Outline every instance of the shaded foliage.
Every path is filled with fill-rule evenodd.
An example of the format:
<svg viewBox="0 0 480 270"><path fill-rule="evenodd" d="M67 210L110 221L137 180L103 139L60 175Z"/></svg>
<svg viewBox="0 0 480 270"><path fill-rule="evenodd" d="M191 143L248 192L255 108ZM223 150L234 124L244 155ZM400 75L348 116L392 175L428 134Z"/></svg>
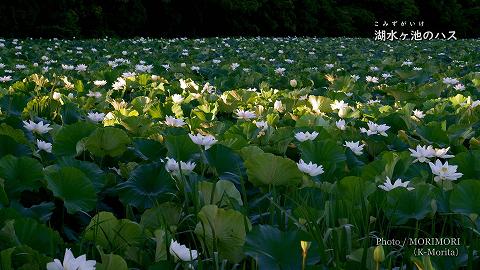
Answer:
<svg viewBox="0 0 480 270"><path fill-rule="evenodd" d="M254 36L258 35L275 36L295 35L340 36L357 36L372 37L375 29L374 22L393 21L424 21L423 31L445 32L455 30L458 37L478 37L480 32L480 2L476 0L360 0L237 0L52 0L2 0L0 4L0 35L7 37L94 37L115 36L121 37L142 36L164 37L185 36L226 36L245 35Z"/></svg>

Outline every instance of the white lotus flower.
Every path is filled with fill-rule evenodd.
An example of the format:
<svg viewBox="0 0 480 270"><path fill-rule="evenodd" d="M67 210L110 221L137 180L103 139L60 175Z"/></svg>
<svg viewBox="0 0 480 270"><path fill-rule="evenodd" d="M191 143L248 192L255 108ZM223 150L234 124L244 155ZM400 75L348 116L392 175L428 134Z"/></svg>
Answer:
<svg viewBox="0 0 480 270"><path fill-rule="evenodd" d="M172 101L177 104L179 104L183 102L184 98L179 94L176 94L172 95Z"/></svg>
<svg viewBox="0 0 480 270"><path fill-rule="evenodd" d="M0 82L7 82L12 80L12 77L10 76L3 76L1 77L0 78Z"/></svg>
<svg viewBox="0 0 480 270"><path fill-rule="evenodd" d="M62 69L67 70L73 70L75 67L73 65L69 65L64 64L60 65L62 66Z"/></svg>
<svg viewBox="0 0 480 270"><path fill-rule="evenodd" d="M73 84L70 82L69 82L67 77L65 76L62 78L61 79L64 83L65 84L65 88L69 89L73 89L74 88L74 84Z"/></svg>
<svg viewBox="0 0 480 270"><path fill-rule="evenodd" d="M425 116L424 112L420 110L415 109L414 111L413 109L413 116L414 116L419 119L423 119Z"/></svg>
<svg viewBox="0 0 480 270"><path fill-rule="evenodd" d="M182 119L176 118L172 116L166 116L164 123L168 126L177 127L181 127L186 124L184 120Z"/></svg>
<svg viewBox="0 0 480 270"><path fill-rule="evenodd" d="M235 111L235 115L236 113L238 119L242 119L247 120L251 119L256 118L256 114L254 112L250 111L247 111L238 109Z"/></svg>
<svg viewBox="0 0 480 270"><path fill-rule="evenodd" d="M346 124L345 120L341 119L335 122L335 123L338 129L342 130L346 130Z"/></svg>
<svg viewBox="0 0 480 270"><path fill-rule="evenodd" d="M90 92L86 95L89 97L93 97L97 99L99 99L103 96L102 95L100 92L96 92L88 91Z"/></svg>
<svg viewBox="0 0 480 270"><path fill-rule="evenodd" d="M346 103L342 100L338 101L339 100L335 100L333 104L330 105L333 111L334 110L338 110L336 109L340 110L348 108L348 103Z"/></svg>
<svg viewBox="0 0 480 270"><path fill-rule="evenodd" d="M311 133L309 132L301 132L295 133L295 137L298 141L303 142L309 140L314 140L319 134L319 133L315 131Z"/></svg>
<svg viewBox="0 0 480 270"><path fill-rule="evenodd" d="M232 63L230 66L230 68L233 70L235 70L241 65L237 63Z"/></svg>
<svg viewBox="0 0 480 270"><path fill-rule="evenodd" d="M189 136L194 143L198 145L205 146L205 150L207 150L214 144L218 142L213 135L204 135L206 136L199 134L195 135L193 134L189 134Z"/></svg>
<svg viewBox="0 0 480 270"><path fill-rule="evenodd" d="M112 88L115 90L119 90L125 87L126 86L126 82L124 78L120 77L112 84Z"/></svg>
<svg viewBox="0 0 480 270"><path fill-rule="evenodd" d="M122 77L126 79L130 78L134 78L136 75L136 73L134 72L124 72L123 74L122 72Z"/></svg>
<svg viewBox="0 0 480 270"><path fill-rule="evenodd" d="M135 65L135 70L140 73L151 73L151 71L153 67L153 65L146 65L142 64L139 64Z"/></svg>
<svg viewBox="0 0 480 270"><path fill-rule="evenodd" d="M332 111L333 110L338 110L338 116L342 118L346 116L349 107L347 102L346 104L343 100L339 101L335 100L333 104L331 104Z"/></svg>
<svg viewBox="0 0 480 270"><path fill-rule="evenodd" d="M291 81L289 82L291 87L295 88L297 85L297 81L295 79L291 79L293 80L289 80Z"/></svg>
<svg viewBox="0 0 480 270"><path fill-rule="evenodd" d="M199 87L194 81L190 80L179 79L180 85L180 87L184 90L188 88L192 88L198 91Z"/></svg>
<svg viewBox="0 0 480 270"><path fill-rule="evenodd" d="M353 80L354 82L358 81L359 78L360 80L360 76L359 76L355 74L354 74L350 76Z"/></svg>
<svg viewBox="0 0 480 270"><path fill-rule="evenodd" d="M100 122L104 120L105 116L105 114L104 113L90 112L87 115L88 119L94 122Z"/></svg>
<svg viewBox="0 0 480 270"><path fill-rule="evenodd" d="M283 76L286 69L284 68L279 67L275 69L275 73L279 75Z"/></svg>
<svg viewBox="0 0 480 270"><path fill-rule="evenodd" d="M63 261L63 263L59 261L61 260L56 259L55 258L53 262L47 263L46 267L47 269L48 270L95 270L96 261L94 260L86 260L86 254L82 255L77 258L75 258L70 249L66 249Z"/></svg>
<svg viewBox="0 0 480 270"><path fill-rule="evenodd" d="M453 155L448 155L447 152L449 151L450 147L446 147L448 148L435 148L434 151L434 155L435 157L445 159L452 158L455 156Z"/></svg>
<svg viewBox="0 0 480 270"><path fill-rule="evenodd" d="M368 106L369 105L380 104L381 102L382 101L377 99L373 100L371 99L367 101Z"/></svg>
<svg viewBox="0 0 480 270"><path fill-rule="evenodd" d="M470 106L471 109L473 109L480 105L480 100L476 100L472 102Z"/></svg>
<svg viewBox="0 0 480 270"><path fill-rule="evenodd" d="M462 91L465 90L465 86L463 84L459 83L460 84L456 84L454 87L454 89L458 91Z"/></svg>
<svg viewBox="0 0 480 270"><path fill-rule="evenodd" d="M96 80L93 82L95 86L103 86L107 84L107 81L105 80Z"/></svg>
<svg viewBox="0 0 480 270"><path fill-rule="evenodd" d="M367 82L378 83L378 79L377 77L367 76L365 77L367 78L365 78Z"/></svg>
<svg viewBox="0 0 480 270"><path fill-rule="evenodd" d="M267 129L268 127L268 123L265 121L259 121L255 122L255 125L263 131Z"/></svg>
<svg viewBox="0 0 480 270"><path fill-rule="evenodd" d="M190 249L185 246L180 244L172 239L170 245L169 251L171 255L175 258L185 262L196 260L198 256L198 251L196 250Z"/></svg>
<svg viewBox="0 0 480 270"><path fill-rule="evenodd" d="M182 174L187 175L191 173L194 169L196 167L196 163L194 162L182 162L184 161L177 162L175 159L166 157L167 161L165 165L165 168L167 172L171 173L176 176L180 176L180 167L182 171Z"/></svg>
<svg viewBox="0 0 480 270"><path fill-rule="evenodd" d="M383 124L379 125L371 121L370 120L367 124L369 128L368 130L364 128L360 128L361 133L367 133L368 136L372 135L379 134L383 136L388 136L386 133L386 132L390 127L390 126Z"/></svg>
<svg viewBox="0 0 480 270"><path fill-rule="evenodd" d="M382 76L384 79L387 79L392 77L393 76L389 73L383 73Z"/></svg>
<svg viewBox="0 0 480 270"><path fill-rule="evenodd" d="M351 141L346 141L344 146L350 148L355 155L362 155L363 153L363 148L365 145L366 144L361 144L361 146L359 141L355 142Z"/></svg>
<svg viewBox="0 0 480 270"><path fill-rule="evenodd" d="M298 164L297 162L297 166L299 170L303 172L308 174L313 177L321 174L324 173L323 167L322 165L318 165L314 163L310 162L307 165L301 158Z"/></svg>
<svg viewBox="0 0 480 270"><path fill-rule="evenodd" d="M215 91L215 87L209 84L211 83L208 82L206 83L205 83L203 87L201 92L203 93L206 92L210 94L214 93Z"/></svg>
<svg viewBox="0 0 480 270"><path fill-rule="evenodd" d="M459 166L453 165L449 165L447 160L443 165L441 161L437 159L435 163L429 162L429 165L431 169L433 174L437 176L434 177L434 181L438 182L446 180L453 181L454 181L463 176L463 174L461 173L457 173L457 167Z"/></svg>
<svg viewBox="0 0 480 270"><path fill-rule="evenodd" d="M282 112L284 109L284 107L281 101L280 100L276 100L274 103L274 110L279 111L277 112Z"/></svg>
<svg viewBox="0 0 480 270"><path fill-rule="evenodd" d="M408 148L411 153L411 156L417 158L412 162L414 163L418 161L422 163L427 162L429 162L429 158L431 158L435 156L435 151L432 146L423 146L417 145L416 150Z"/></svg>
<svg viewBox="0 0 480 270"><path fill-rule="evenodd" d="M27 123L27 121L23 121L24 125L25 128L30 131L34 133L43 134L47 133L49 131L53 129L49 127L49 124L44 124L42 120L38 123L32 122L34 121L29 120Z"/></svg>
<svg viewBox="0 0 480 270"><path fill-rule="evenodd" d="M443 83L450 85L455 85L459 83L460 82L456 79L448 77L444 77L446 78L443 78Z"/></svg>
<svg viewBox="0 0 480 270"><path fill-rule="evenodd" d="M48 153L51 153L52 149L52 144L50 143L44 142L46 141L38 140L37 138L37 146L40 151L42 150Z"/></svg>
<svg viewBox="0 0 480 270"><path fill-rule="evenodd" d="M87 70L87 65L84 64L80 64L76 66L75 69L77 71L82 72Z"/></svg>
<svg viewBox="0 0 480 270"><path fill-rule="evenodd" d="M397 179L393 184L389 177L386 177L386 178L385 182L381 185L377 186L380 188L386 191L390 191L394 189L399 187L403 187L410 191L414 189L413 187L408 187L409 181L402 182L402 180L401 179Z"/></svg>
<svg viewBox="0 0 480 270"><path fill-rule="evenodd" d="M320 104L316 97L317 96L311 95L309 97L308 95L308 100L312 106L313 111L318 112L316 113L320 113Z"/></svg>
<svg viewBox="0 0 480 270"><path fill-rule="evenodd" d="M59 100L61 99L61 94L57 92L54 92L52 95L52 97L53 99L58 101Z"/></svg>

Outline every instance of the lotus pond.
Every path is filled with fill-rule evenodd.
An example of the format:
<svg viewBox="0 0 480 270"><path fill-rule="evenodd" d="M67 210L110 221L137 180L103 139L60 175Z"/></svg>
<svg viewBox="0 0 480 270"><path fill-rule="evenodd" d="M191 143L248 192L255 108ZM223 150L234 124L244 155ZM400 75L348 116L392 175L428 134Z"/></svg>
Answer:
<svg viewBox="0 0 480 270"><path fill-rule="evenodd" d="M376 42L366 39L265 38L157 39L138 38L127 40L24 40L0 39L0 269L97 269L112 270L135 269L431 269L479 269L480 191L480 40L413 42Z"/></svg>

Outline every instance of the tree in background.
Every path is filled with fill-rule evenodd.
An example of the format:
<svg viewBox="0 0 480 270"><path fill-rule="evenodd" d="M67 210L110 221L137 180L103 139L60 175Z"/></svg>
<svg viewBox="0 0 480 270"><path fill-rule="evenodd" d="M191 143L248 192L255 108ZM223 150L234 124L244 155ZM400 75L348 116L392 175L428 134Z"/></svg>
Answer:
<svg viewBox="0 0 480 270"><path fill-rule="evenodd" d="M443 32L455 30L460 37L478 37L480 33L480 0L2 0L0 4L0 36L11 37L93 37L116 36L121 37L144 36L162 37L185 36L236 36L240 35L255 36L259 35L270 36L300 35L331 36L355 36L372 37L374 32L374 21L425 21L424 30Z"/></svg>

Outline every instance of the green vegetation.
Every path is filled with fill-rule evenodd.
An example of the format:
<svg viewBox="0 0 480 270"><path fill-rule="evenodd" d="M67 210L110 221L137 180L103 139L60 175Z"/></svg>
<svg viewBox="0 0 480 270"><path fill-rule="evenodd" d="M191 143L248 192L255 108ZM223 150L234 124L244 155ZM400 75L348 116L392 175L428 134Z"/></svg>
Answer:
<svg viewBox="0 0 480 270"><path fill-rule="evenodd" d="M0 40L0 269L77 269L74 264L85 269L181 269L479 269L480 159L480 53L478 40L380 43L365 39L248 38L208 39L142 39L124 40ZM453 250L457 256L438 256L418 253L418 248L430 248L403 240L417 237L458 238L459 245L429 247Z"/></svg>

